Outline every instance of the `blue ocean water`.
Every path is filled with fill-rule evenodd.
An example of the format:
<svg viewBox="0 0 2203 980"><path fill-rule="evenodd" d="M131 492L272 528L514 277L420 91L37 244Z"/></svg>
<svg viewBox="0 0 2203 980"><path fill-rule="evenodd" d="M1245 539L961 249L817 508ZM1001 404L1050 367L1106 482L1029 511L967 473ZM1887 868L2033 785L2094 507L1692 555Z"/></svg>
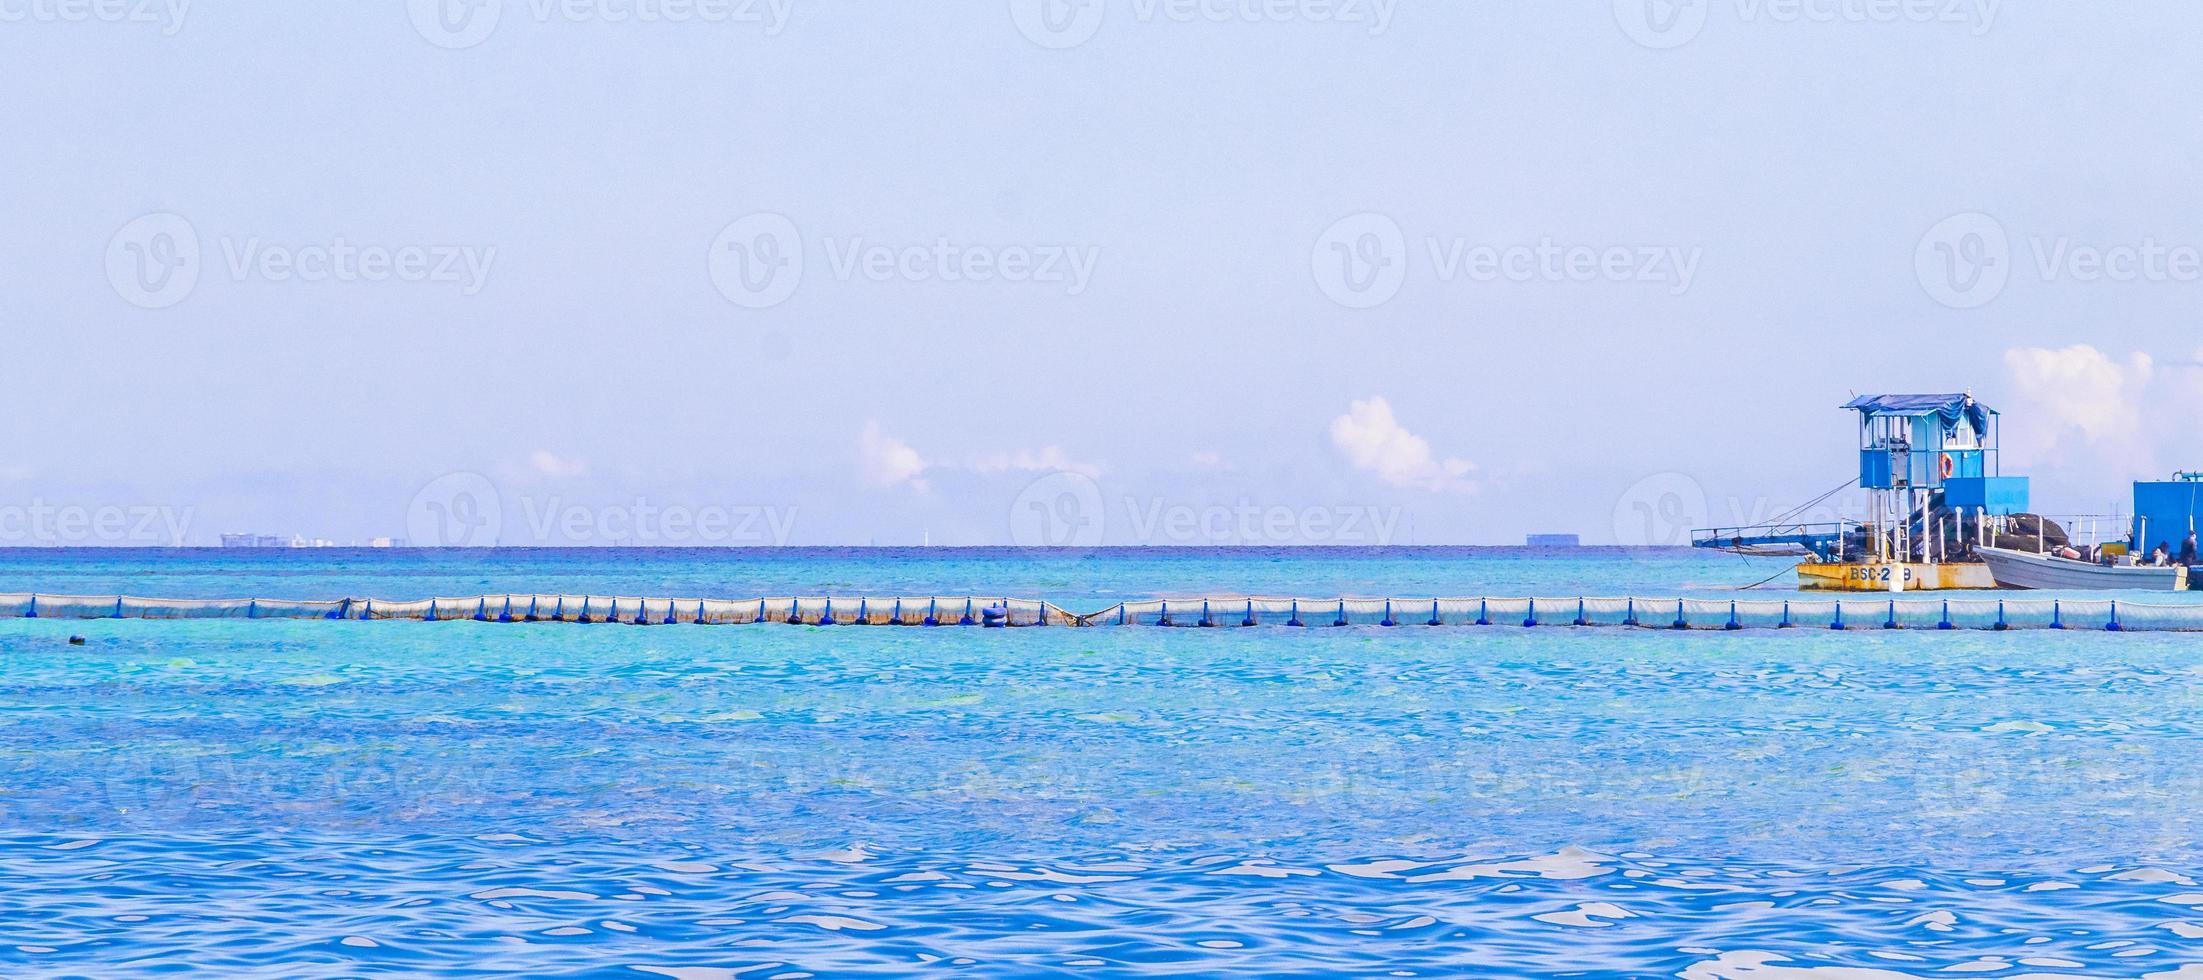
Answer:
<svg viewBox="0 0 2203 980"><path fill-rule="evenodd" d="M1733 633L1495 628L963 630L380 622L0 621L0 975L381 975L771 977L926 974L1099 977L1160 975L1793 978L1868 980L1938 976L2203 977L2203 640L2175 634L1809 631ZM526 590L720 596L864 591L1017 593L1085 610L1148 594L1726 593L1785 564L1687 553L1468 551L1086 553L954 552L0 552L0 591L321 598Z"/></svg>

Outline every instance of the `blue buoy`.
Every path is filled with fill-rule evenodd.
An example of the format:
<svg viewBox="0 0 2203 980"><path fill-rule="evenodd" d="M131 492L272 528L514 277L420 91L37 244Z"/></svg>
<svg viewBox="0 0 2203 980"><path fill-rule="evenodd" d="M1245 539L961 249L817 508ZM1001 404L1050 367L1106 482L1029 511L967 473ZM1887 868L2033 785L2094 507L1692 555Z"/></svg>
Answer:
<svg viewBox="0 0 2203 980"><path fill-rule="evenodd" d="M937 615L938 598L929 598L928 611L922 622L922 626L929 627L936 627L940 625Z"/></svg>
<svg viewBox="0 0 2203 980"><path fill-rule="evenodd" d="M1995 631L2006 631L2010 629L2006 616L2005 602L2001 600L1998 603L1998 613L1997 620L1992 629Z"/></svg>
<svg viewBox="0 0 2203 980"><path fill-rule="evenodd" d="M960 626L970 626L975 625L973 610L973 600L967 598L963 615L959 623Z"/></svg>
<svg viewBox="0 0 2203 980"><path fill-rule="evenodd" d="M1685 613L1684 600L1678 599L1676 605L1676 618L1671 627L1676 630L1689 630L1689 624Z"/></svg>
<svg viewBox="0 0 2203 980"><path fill-rule="evenodd" d="M1526 617L1522 624L1524 628L1536 628L1539 624L1536 617L1536 599L1529 599Z"/></svg>
<svg viewBox="0 0 2203 980"><path fill-rule="evenodd" d="M2109 632L2122 632L2123 628L2118 617L2118 608L2116 600L2112 600L2110 607L2110 620L2104 629Z"/></svg>
<svg viewBox="0 0 2203 980"><path fill-rule="evenodd" d="M1161 603L1160 616L1157 622L1157 626L1169 627L1174 625L1171 618L1169 608L1168 601L1166 600Z"/></svg>
<svg viewBox="0 0 2203 980"><path fill-rule="evenodd" d="M1883 628L1892 630L1901 628L1895 614L1894 599L1888 603L1888 609L1887 618Z"/></svg>
<svg viewBox="0 0 2203 980"><path fill-rule="evenodd" d="M1383 617L1380 622L1380 626L1389 628L1397 625L1393 618L1392 611L1392 602L1388 598L1385 602L1384 613Z"/></svg>
<svg viewBox="0 0 2203 980"><path fill-rule="evenodd" d="M509 594L505 597L498 623L509 624L513 622L512 613L512 598Z"/></svg>
<svg viewBox="0 0 2203 980"><path fill-rule="evenodd" d="M833 615L833 601L830 596L825 599L823 614L816 624L822 626L833 626L838 624Z"/></svg>
<svg viewBox="0 0 2203 980"><path fill-rule="evenodd" d="M1583 597L1579 597L1578 610L1573 625L1577 627L1588 627L1590 623L1587 617L1586 610L1586 602Z"/></svg>
<svg viewBox="0 0 2203 980"><path fill-rule="evenodd" d="M1291 602L1290 617L1286 625L1290 627L1298 628L1305 627L1305 623L1301 620L1298 609L1298 603L1296 599Z"/></svg>
<svg viewBox="0 0 2203 980"><path fill-rule="evenodd" d="M1789 601L1785 600L1782 607L1782 616L1777 628L1782 629L1792 628L1791 607Z"/></svg>
<svg viewBox="0 0 2203 980"><path fill-rule="evenodd" d="M1938 625L1938 630L1952 630L1956 628L1950 617L1950 606L1947 599L1942 602L1942 616L1941 621Z"/></svg>
<svg viewBox="0 0 2203 980"><path fill-rule="evenodd" d="M1488 626L1492 625L1488 617L1488 598L1484 598L1480 597L1479 604L1479 613L1474 625L1481 626Z"/></svg>
<svg viewBox="0 0 2203 980"><path fill-rule="evenodd" d="M1204 599L1202 603L1202 611L1200 620L1198 622L1199 628L1213 628L1217 625L1211 615L1210 604L1208 600Z"/></svg>
<svg viewBox="0 0 2203 980"><path fill-rule="evenodd" d="M1641 625L1639 620L1635 612L1634 598L1627 599L1626 615L1623 625L1626 627L1637 627Z"/></svg>
<svg viewBox="0 0 2203 980"><path fill-rule="evenodd" d="M1434 598L1432 602L1431 619L1425 624L1434 627L1442 626L1443 622L1440 612L1440 604L1439 600Z"/></svg>
<svg viewBox="0 0 2203 980"><path fill-rule="evenodd" d="M2050 625L2050 628L2056 630L2062 630L2066 628L2062 620L2062 603L2054 599L2053 612L2053 621Z"/></svg>
<svg viewBox="0 0 2203 980"><path fill-rule="evenodd" d="M1240 625L1245 628L1250 628L1258 625L1252 605L1252 600L1250 599L1246 602L1245 617Z"/></svg>
<svg viewBox="0 0 2203 980"><path fill-rule="evenodd" d="M1723 628L1727 631L1737 631L1742 629L1741 624L1738 618L1738 609L1736 601L1732 600L1731 605L1729 619L1727 623Z"/></svg>
<svg viewBox="0 0 2203 980"><path fill-rule="evenodd" d="M1333 624L1334 627L1345 627L1349 625L1344 606L1343 599L1338 604L1336 618Z"/></svg>
<svg viewBox="0 0 2203 980"><path fill-rule="evenodd" d="M1006 628L1009 624L1009 607L1003 603L997 603L986 607L982 610L984 628Z"/></svg>

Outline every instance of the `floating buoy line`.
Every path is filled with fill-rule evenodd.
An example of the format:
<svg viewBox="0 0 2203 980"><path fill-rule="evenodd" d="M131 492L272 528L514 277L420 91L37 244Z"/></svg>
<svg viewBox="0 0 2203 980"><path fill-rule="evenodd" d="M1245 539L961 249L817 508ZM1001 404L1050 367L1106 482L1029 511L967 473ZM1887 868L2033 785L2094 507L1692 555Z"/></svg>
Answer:
<svg viewBox="0 0 2203 980"><path fill-rule="evenodd" d="M2116 632L2203 631L2203 603L2140 603L2116 599L1850 598L1809 599L1561 598L1372 598L1290 599L1235 596L1125 601L1093 613L1075 614L1046 601L1005 597L794 597L727 600L544 594L505 594L409 600L158 599L123 596L0 595L0 618L99 619L268 619L389 620L652 625L736 625L769 623L814 626L1107 627L1111 626L1315 628L1361 626L1407 629L1419 627L1618 628L1721 631L1756 629L2094 630Z"/></svg>

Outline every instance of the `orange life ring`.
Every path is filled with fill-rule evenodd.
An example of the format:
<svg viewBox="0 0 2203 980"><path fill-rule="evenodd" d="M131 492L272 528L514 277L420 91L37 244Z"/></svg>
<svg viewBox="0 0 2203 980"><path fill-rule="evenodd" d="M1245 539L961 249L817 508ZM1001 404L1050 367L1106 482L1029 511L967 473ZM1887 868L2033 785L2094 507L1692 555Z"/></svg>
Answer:
<svg viewBox="0 0 2203 980"><path fill-rule="evenodd" d="M1939 467L1942 478L1947 480L1953 477L1955 473L1955 461L1952 455L1944 452L1940 457Z"/></svg>

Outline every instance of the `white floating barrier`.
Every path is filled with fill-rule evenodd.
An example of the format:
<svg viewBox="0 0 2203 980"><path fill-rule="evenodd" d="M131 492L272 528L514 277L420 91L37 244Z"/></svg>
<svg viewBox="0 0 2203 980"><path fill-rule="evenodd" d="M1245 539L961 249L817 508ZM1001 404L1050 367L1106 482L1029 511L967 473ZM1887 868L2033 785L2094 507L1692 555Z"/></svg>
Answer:
<svg viewBox="0 0 2203 980"><path fill-rule="evenodd" d="M660 598L557 594L505 594L408 600L357 598L321 601L258 599L153 599L124 596L70 596L39 594L0 594L0 618L105 619L313 619L517 622L614 623L637 625L788 623L814 625L1081 626L1081 618L1045 601L1004 597L792 597L741 600Z"/></svg>
<svg viewBox="0 0 2203 980"><path fill-rule="evenodd" d="M745 600L687 599L561 594L505 594L408 600L161 599L120 596L0 594L0 618L103 619L311 619L732 625L747 624L952 626L1383 627L1493 626L1500 627L1624 627L1684 630L1802 629L2022 630L2064 629L2130 632L2203 631L2203 603L2140 603L2114 599L1852 598L1813 599L1541 598L1512 597L1288 599L1240 596L1129 601L1081 616L1044 601L1001 597L771 597Z"/></svg>

